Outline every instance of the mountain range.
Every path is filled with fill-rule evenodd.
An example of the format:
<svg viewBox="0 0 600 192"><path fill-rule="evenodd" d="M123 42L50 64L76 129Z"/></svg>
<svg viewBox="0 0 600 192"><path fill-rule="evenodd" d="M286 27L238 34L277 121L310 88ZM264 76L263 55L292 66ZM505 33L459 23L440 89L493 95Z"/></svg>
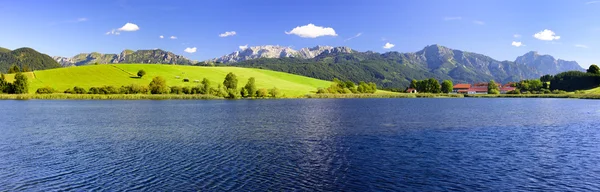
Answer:
<svg viewBox="0 0 600 192"><path fill-rule="evenodd" d="M335 78L356 81L372 81L386 88L407 87L412 79L436 78L441 80L446 79L452 80L456 83L465 83L486 82L490 80L501 82L513 82L525 79L538 78L542 75L574 70L579 71L583 70L577 62L560 60L548 55L541 55L536 52L529 52L513 61L499 61L481 54L452 49L439 45L430 45L419 51L407 53L392 52L378 53L369 51L365 52L356 51L346 47L337 47L319 46L312 48L304 48L298 51L286 47L272 46L264 46L248 48L225 56L207 61L223 65L231 65L246 67L262 68L329 80Z"/></svg>
<svg viewBox="0 0 600 192"><path fill-rule="evenodd" d="M51 57L29 48L22 48L14 50L0 48L0 72L6 72L9 67L14 64L34 70L38 70L61 67L87 65L91 64L130 63L170 64L193 65L232 65L242 67L261 68L301 75L327 80L338 78L343 80L376 82L382 88L400 88L407 87L412 79L435 78L441 80L449 79L456 83L473 83L493 80L504 83L536 78L546 74L555 74L566 71L584 71L577 62L557 59L549 55L543 55L533 51L517 57L515 61L499 61L482 54L452 49L439 45L430 45L416 52L410 52L406 53L394 52L379 53L370 51L362 52L346 47L319 46L295 50L289 47L267 45L246 48L221 57L198 63L176 54L159 49L151 50L124 50L120 54L82 53L70 58L64 57Z"/></svg>
<svg viewBox="0 0 600 192"><path fill-rule="evenodd" d="M310 59L322 54L337 53L351 53L354 51L347 47L318 46L310 48L303 48L299 50L295 50L289 47L280 46L272 45L266 45L264 46L259 46L249 47L242 50L233 52L233 53L209 60L206 62L230 63L234 63L249 60L261 58L277 58L292 57L306 59Z"/></svg>
<svg viewBox="0 0 600 192"><path fill-rule="evenodd" d="M53 57L53 59L60 63L64 67L73 66L77 66L93 64L133 63L162 64L173 64L190 65L196 62L170 52L159 49L155 49L153 50L139 50L135 51L131 50L125 50L118 54L104 54L96 52L88 53L81 53L69 58L57 56Z"/></svg>

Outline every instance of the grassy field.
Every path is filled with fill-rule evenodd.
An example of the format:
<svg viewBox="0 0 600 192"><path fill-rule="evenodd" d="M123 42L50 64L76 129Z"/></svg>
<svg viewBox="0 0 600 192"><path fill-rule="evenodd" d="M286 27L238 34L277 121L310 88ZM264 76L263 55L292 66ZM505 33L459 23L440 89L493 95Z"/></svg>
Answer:
<svg viewBox="0 0 600 192"><path fill-rule="evenodd" d="M158 76L163 76L167 81L168 86L196 86L195 79L200 81L204 78L211 80L213 86L222 83L227 73L232 72L238 76L238 87L244 86L248 78L252 77L256 77L256 84L258 88L271 88L276 87L287 97L299 97L308 94L315 93L318 87L328 87L332 82L291 74L259 69L231 67L205 67L173 65L141 64L111 64L109 65L96 65L51 69L25 73L29 78L30 85L29 88L30 93L34 93L38 88L48 86L61 91L78 86L88 89L94 86L98 87L107 85L118 86L135 84L142 85L148 85L153 77ZM145 70L147 74L142 78L137 78L135 74L141 69ZM14 75L10 74L6 75L7 81L13 81ZM191 82L183 82L183 78L188 78ZM379 92L386 93L384 90Z"/></svg>

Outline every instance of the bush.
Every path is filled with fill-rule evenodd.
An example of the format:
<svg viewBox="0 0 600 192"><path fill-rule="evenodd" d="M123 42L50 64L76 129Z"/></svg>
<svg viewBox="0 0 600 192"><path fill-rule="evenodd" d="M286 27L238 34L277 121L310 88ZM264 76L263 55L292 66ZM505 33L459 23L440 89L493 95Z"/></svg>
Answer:
<svg viewBox="0 0 600 192"><path fill-rule="evenodd" d="M516 90L509 91L505 94L521 94L521 91L518 89L514 89Z"/></svg>
<svg viewBox="0 0 600 192"><path fill-rule="evenodd" d="M257 97L264 98L269 96L268 90L264 88L260 88L262 89L258 89L257 92Z"/></svg>
<svg viewBox="0 0 600 192"><path fill-rule="evenodd" d="M133 85L126 86L122 86L119 90L120 93L123 94L146 94L149 92L149 88L147 86L132 84Z"/></svg>
<svg viewBox="0 0 600 192"><path fill-rule="evenodd" d="M154 94L168 94L170 90L166 83L166 81L163 77L159 76L155 77L154 77L148 87L149 87L151 93Z"/></svg>
<svg viewBox="0 0 600 192"><path fill-rule="evenodd" d="M280 93L278 89L279 88L274 87L271 89L269 89L269 93L270 97L277 98Z"/></svg>
<svg viewBox="0 0 600 192"><path fill-rule="evenodd" d="M555 94L566 94L567 92L563 90L553 90L552 93Z"/></svg>
<svg viewBox="0 0 600 192"><path fill-rule="evenodd" d="M174 86L170 87L170 93L173 94L183 94L183 90L182 87L177 86Z"/></svg>
<svg viewBox="0 0 600 192"><path fill-rule="evenodd" d="M577 90L573 93L578 94L585 94L585 91L581 90Z"/></svg>
<svg viewBox="0 0 600 192"><path fill-rule="evenodd" d="M75 86L73 89L73 92L76 94L84 94L88 92L83 88Z"/></svg>
<svg viewBox="0 0 600 192"><path fill-rule="evenodd" d="M43 88L39 88L36 90L36 94L51 94L57 92L56 90L50 87L41 87Z"/></svg>

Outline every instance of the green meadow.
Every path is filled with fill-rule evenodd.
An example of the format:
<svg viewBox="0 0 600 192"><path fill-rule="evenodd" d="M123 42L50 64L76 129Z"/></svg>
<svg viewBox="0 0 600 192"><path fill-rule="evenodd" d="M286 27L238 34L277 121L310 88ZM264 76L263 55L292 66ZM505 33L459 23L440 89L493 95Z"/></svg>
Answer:
<svg viewBox="0 0 600 192"><path fill-rule="evenodd" d="M207 67L172 65L146 64L105 64L101 65L94 65L73 67L52 69L25 73L29 78L29 94L34 93L39 88L48 86L60 91L77 86L85 88L105 86L114 86L118 87L131 84L148 85L154 76L161 76L165 78L168 86L197 86L196 80L201 81L205 77L211 81L213 86L222 83L227 73L232 72L237 75L238 81L238 87L244 86L250 77L255 77L257 88L270 88L277 87L285 97L298 97L317 92L317 88L330 86L331 82L302 76L268 70L233 67ZM146 75L139 79L136 75L139 70L146 70ZM15 74L6 75L7 81L13 81ZM189 79L189 82L184 82L184 79Z"/></svg>

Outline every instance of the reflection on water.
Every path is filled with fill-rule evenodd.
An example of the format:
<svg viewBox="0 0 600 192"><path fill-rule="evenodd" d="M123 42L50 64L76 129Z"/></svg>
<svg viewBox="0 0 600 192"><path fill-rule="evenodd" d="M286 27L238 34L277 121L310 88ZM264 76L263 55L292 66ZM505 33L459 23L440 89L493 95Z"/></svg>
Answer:
<svg viewBox="0 0 600 192"><path fill-rule="evenodd" d="M597 101L560 99L328 99L321 100L166 101L0 101L4 109L0 114L0 191L106 190L111 191L135 190L168 191L250 191L254 190L353 191L386 190L392 191L489 190L512 191L518 190L599 191L600 159L598 122L600 105Z"/></svg>

